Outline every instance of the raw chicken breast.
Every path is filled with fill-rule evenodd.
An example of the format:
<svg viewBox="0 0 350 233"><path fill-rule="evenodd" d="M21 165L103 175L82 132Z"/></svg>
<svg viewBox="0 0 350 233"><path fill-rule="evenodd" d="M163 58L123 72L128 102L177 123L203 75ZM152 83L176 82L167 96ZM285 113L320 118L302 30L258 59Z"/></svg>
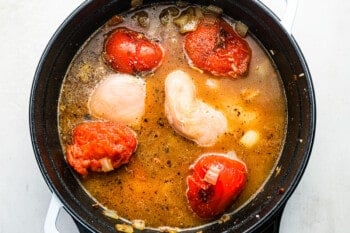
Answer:
<svg viewBox="0 0 350 233"><path fill-rule="evenodd" d="M169 122L176 131L183 136L196 142L199 146L203 146L205 147L214 145L219 136L223 134L227 129L227 120L223 114L204 102L197 98L195 86L190 77L184 71L177 70L168 75L165 82L165 111Z"/></svg>
<svg viewBox="0 0 350 233"><path fill-rule="evenodd" d="M113 74L106 77L96 88L92 94L89 101L89 107L91 115L100 118L112 121L117 121L133 127L138 124L143 116L145 107L146 85L144 80L128 74Z"/></svg>

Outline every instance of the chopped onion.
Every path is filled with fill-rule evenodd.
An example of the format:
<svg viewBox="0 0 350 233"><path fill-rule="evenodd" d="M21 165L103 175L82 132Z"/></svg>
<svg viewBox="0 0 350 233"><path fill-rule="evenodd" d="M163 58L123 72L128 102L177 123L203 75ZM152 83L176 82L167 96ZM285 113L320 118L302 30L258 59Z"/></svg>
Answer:
<svg viewBox="0 0 350 233"><path fill-rule="evenodd" d="M206 11L207 10L213 13L220 15L223 13L223 9L214 5L210 5L206 7Z"/></svg>
<svg viewBox="0 0 350 233"><path fill-rule="evenodd" d="M240 140L241 143L246 146L249 147L253 146L259 139L259 135L256 131L252 130L249 130L246 132L245 133Z"/></svg>
<svg viewBox="0 0 350 233"><path fill-rule="evenodd" d="M133 233L134 231L133 232L133 227L131 225L123 224L116 224L115 226L116 230L121 232L128 233Z"/></svg>
<svg viewBox="0 0 350 233"><path fill-rule="evenodd" d="M198 24L200 20L203 16L203 14L200 8L196 8L190 7L185 10L176 18L173 21L174 24L179 27L180 34L181 33L186 33L192 31L194 31L197 27Z"/></svg>
<svg viewBox="0 0 350 233"><path fill-rule="evenodd" d="M213 185L216 185L219 175L222 169L222 166L218 165L220 164L215 164L210 166L205 175L204 180L205 181Z"/></svg>
<svg viewBox="0 0 350 233"><path fill-rule="evenodd" d="M240 35L238 36L245 37L248 31L248 26L243 23L240 21L236 21L235 26L235 28L236 32Z"/></svg>
<svg viewBox="0 0 350 233"><path fill-rule="evenodd" d="M111 218L116 219L120 218L119 217L116 211L107 209L106 208L103 212L104 215Z"/></svg>
<svg viewBox="0 0 350 233"><path fill-rule="evenodd" d="M175 7L170 7L163 9L160 14L159 17L161 24L164 25L168 24L171 18L177 16L179 13L179 9Z"/></svg>
<svg viewBox="0 0 350 233"><path fill-rule="evenodd" d="M114 168L113 166L110 158L105 157L99 160L101 165L101 168L103 172L108 172L113 170Z"/></svg>
<svg viewBox="0 0 350 233"><path fill-rule="evenodd" d="M219 220L219 224L225 223L226 222L230 220L231 219L230 215L226 214L222 215L222 216Z"/></svg>
<svg viewBox="0 0 350 233"><path fill-rule="evenodd" d="M150 22L149 18L148 13L144 11L142 11L135 13L132 17L132 19L137 21L140 26L144 28L148 27Z"/></svg>
<svg viewBox="0 0 350 233"><path fill-rule="evenodd" d="M132 220L132 226L136 229L140 230L144 230L145 228L145 222L144 220L134 219L136 220Z"/></svg>

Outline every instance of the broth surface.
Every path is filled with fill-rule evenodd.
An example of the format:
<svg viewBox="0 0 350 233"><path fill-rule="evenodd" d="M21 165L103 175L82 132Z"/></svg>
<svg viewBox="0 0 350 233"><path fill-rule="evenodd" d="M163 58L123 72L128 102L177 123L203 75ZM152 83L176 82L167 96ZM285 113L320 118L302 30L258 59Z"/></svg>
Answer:
<svg viewBox="0 0 350 233"><path fill-rule="evenodd" d="M229 211L239 208L260 189L273 170L280 153L284 138L286 119L286 102L279 75L265 51L250 34L246 38L252 50L252 57L248 76L240 79L220 78L207 73L202 73L189 67L183 52L182 43L184 36L178 33L178 28L171 23L165 26L159 23L159 15L162 9L169 6L157 5L142 10L148 11L150 19L150 28L140 27L132 17L135 12L125 13L123 22L117 25L103 26L85 43L72 62L64 80L59 101L59 129L63 150L71 143L72 130L78 123L89 120L101 120L92 118L87 107L89 96L96 86L106 75L114 72L106 66L101 56L104 41L109 32L115 28L123 26L136 31L144 32L148 38L159 40L165 51L165 56L161 65L154 73L143 77L146 81L146 108L140 127L133 128L137 134L138 147L131 160L127 165L108 173L90 173L85 177L79 177L84 188L102 205L117 212L119 216L130 220L135 219L145 220L147 226L157 227L162 225L182 228L200 225L206 222L195 215L188 206L186 195L186 179L189 167L201 154L209 152L226 153L233 150L246 163L248 170L248 181L244 190ZM168 74L177 69L183 70L189 74L196 85L198 97L222 112L227 118L229 129L213 147L201 147L177 134L167 121L164 109L164 81ZM247 130L259 131L260 139L256 144L249 148L238 142Z"/></svg>

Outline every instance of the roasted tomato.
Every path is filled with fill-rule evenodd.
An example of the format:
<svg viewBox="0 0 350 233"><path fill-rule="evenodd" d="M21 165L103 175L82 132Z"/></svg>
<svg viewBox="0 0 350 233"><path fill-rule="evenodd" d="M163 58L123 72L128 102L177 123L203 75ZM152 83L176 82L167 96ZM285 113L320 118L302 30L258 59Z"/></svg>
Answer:
<svg viewBox="0 0 350 233"><path fill-rule="evenodd" d="M237 197L241 192L245 185L247 172L246 165L233 154L203 154L190 168L191 173L187 178L188 189L186 194L191 208L200 218L209 219L223 213Z"/></svg>
<svg viewBox="0 0 350 233"><path fill-rule="evenodd" d="M251 55L251 50L247 42L237 34L231 26L225 21L223 19L210 16L206 16L199 24L196 30L190 32L185 36L184 47L188 57L190 65L218 76L229 76L235 78L245 75L248 71Z"/></svg>
<svg viewBox="0 0 350 233"><path fill-rule="evenodd" d="M77 125L73 132L73 144L68 146L66 156L68 162L79 174L84 175L88 174L88 170L100 172L101 171L108 172L128 162L131 156L136 149L137 145L136 133L125 125L113 122L87 122Z"/></svg>
<svg viewBox="0 0 350 233"><path fill-rule="evenodd" d="M163 51L161 47L156 43L148 39L144 34L125 28L117 28L109 35L105 42L103 56L107 64L113 69L118 72L126 73L130 74L134 74L151 71L160 65L161 61L163 57Z"/></svg>

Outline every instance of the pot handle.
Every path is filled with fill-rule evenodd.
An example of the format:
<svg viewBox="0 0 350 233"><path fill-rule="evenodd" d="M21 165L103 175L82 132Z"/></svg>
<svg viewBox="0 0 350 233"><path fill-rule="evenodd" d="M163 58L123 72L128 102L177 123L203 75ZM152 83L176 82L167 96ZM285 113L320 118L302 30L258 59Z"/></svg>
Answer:
<svg viewBox="0 0 350 233"><path fill-rule="evenodd" d="M68 232L73 233L71 232L78 233L91 233L91 231L90 231L83 226L69 214L68 213L65 209L62 203L57 196L53 192L47 213L44 225L44 232L47 233L53 233Z"/></svg>
<svg viewBox="0 0 350 233"><path fill-rule="evenodd" d="M281 13L281 23L286 30L289 34L292 34L292 30L296 13L299 0L284 0L285 4L285 9L283 14L280 12L274 12L277 13ZM276 1L274 0L257 0L263 3L267 6L271 5L271 1Z"/></svg>
<svg viewBox="0 0 350 233"><path fill-rule="evenodd" d="M56 221L60 210L63 206L63 205L56 195L53 192L51 199L46 217L44 225L44 232L47 233L59 233L56 226Z"/></svg>

